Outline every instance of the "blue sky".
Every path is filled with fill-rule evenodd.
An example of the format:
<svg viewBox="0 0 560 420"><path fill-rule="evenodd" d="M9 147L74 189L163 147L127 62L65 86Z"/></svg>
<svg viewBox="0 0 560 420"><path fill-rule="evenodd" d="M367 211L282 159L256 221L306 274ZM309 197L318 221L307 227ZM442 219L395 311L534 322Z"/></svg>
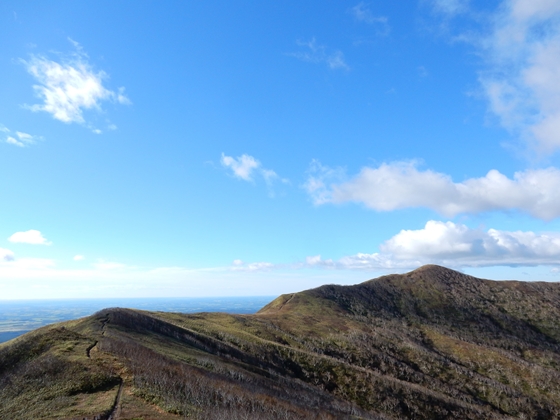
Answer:
<svg viewBox="0 0 560 420"><path fill-rule="evenodd" d="M7 0L0 3L0 195L0 299L106 297L278 295L328 283L351 284L389 273L406 271L433 262L486 278L555 281L560 280L560 82L560 3L553 0L468 1L464 0L374 1L169 2L53 1L43 3Z"/></svg>

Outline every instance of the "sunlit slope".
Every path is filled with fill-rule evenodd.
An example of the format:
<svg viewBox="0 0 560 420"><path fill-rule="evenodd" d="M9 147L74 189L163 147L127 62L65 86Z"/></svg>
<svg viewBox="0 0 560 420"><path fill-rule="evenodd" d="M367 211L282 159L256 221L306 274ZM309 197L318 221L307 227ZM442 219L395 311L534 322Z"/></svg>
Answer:
<svg viewBox="0 0 560 420"><path fill-rule="evenodd" d="M337 317L342 314L353 319L363 317L395 320L399 319L438 325L447 325L451 328L464 328L493 337L497 334L518 335L524 340L531 339L538 343L560 340L560 283L504 281L483 280L435 265L427 265L406 274L385 276L353 286L324 285L318 288L291 295L282 295L261 310L258 315L288 315Z"/></svg>
<svg viewBox="0 0 560 420"><path fill-rule="evenodd" d="M281 296L262 309L258 314L292 332L313 330L315 323L323 330L322 309L328 318L339 318L333 322L338 332L328 335L319 346L322 352L349 361L354 366L363 366L446 395L457 400L488 408L495 414L518 416L524 413L530 418L550 418L558 415L557 401L560 382L558 371L560 364L560 283L496 281L479 279L439 266L429 265L403 275L389 275L353 286L327 285L297 294Z"/></svg>
<svg viewBox="0 0 560 420"><path fill-rule="evenodd" d="M328 285L298 293L280 296L255 315L231 315L219 313L182 314L121 309L107 309L87 318L43 328L0 346L0 418L63 418L67 419L113 412L120 419L178 418L221 419L252 418L282 419L335 418L497 419L516 418L560 418L560 284L554 283L498 282L474 278L442 267L426 266L406 274L385 276L353 286Z"/></svg>
<svg viewBox="0 0 560 420"><path fill-rule="evenodd" d="M261 340L242 330L245 317L236 317L219 314L204 314L190 317L177 314L152 313L116 308L102 311L90 317L41 329L0 346L0 418L37 419L69 419L117 414L120 419L145 419L176 418L223 419L248 418L292 419L383 418L360 409L356 404L349 403L315 386L293 378L289 367L281 367L282 361L270 361L232 342ZM194 329L187 328L189 321ZM203 331L209 325L208 334Z"/></svg>

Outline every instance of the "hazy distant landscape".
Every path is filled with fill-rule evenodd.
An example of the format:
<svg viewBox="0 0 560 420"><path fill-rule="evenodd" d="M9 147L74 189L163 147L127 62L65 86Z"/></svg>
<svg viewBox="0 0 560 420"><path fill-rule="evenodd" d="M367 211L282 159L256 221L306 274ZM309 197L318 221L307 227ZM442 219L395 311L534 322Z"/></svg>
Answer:
<svg viewBox="0 0 560 420"><path fill-rule="evenodd" d="M256 312L275 297L225 297L223 298L138 298L54 300L0 301L0 343L7 341L24 333L48 324L75 319L90 315L104 308L119 307L131 308L154 311L181 312L185 313L204 312L224 312L242 314L250 314Z"/></svg>

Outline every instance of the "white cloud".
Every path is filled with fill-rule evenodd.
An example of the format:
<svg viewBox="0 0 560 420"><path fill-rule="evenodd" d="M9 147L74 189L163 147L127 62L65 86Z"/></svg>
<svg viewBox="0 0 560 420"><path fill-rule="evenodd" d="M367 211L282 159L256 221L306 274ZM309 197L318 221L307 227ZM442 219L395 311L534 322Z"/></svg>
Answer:
<svg viewBox="0 0 560 420"><path fill-rule="evenodd" d="M560 72L560 2L553 0L510 0L503 2L495 16L491 33L482 39L481 46L483 57L487 63L487 70L480 75L482 87L489 102L491 111L498 117L502 125L511 131L521 134L524 139L539 152L550 152L560 148L560 84L557 79Z"/></svg>
<svg viewBox="0 0 560 420"><path fill-rule="evenodd" d="M24 145L24 146L28 146L34 144L38 141L42 139L42 137L33 135L26 133L18 131L16 131L16 135L18 138L20 143Z"/></svg>
<svg viewBox="0 0 560 420"><path fill-rule="evenodd" d="M280 267L280 265L274 264L267 262L261 262L247 263L241 260L234 260L230 268L231 271L268 271Z"/></svg>
<svg viewBox="0 0 560 420"><path fill-rule="evenodd" d="M29 134L24 132L18 131L13 133L6 127L0 124L0 132L6 133L7 135L5 142L19 147L26 147L36 143L37 141L42 140L42 137Z"/></svg>
<svg viewBox="0 0 560 420"><path fill-rule="evenodd" d="M321 260L321 256L319 255L315 255L317 256L310 256L306 257L306 265L310 265L311 266L315 265L320 264Z"/></svg>
<svg viewBox="0 0 560 420"><path fill-rule="evenodd" d="M27 133L17 131L16 134L20 139L20 140L25 141L29 141L33 140L33 136Z"/></svg>
<svg viewBox="0 0 560 420"><path fill-rule="evenodd" d="M266 169L262 169L262 175L268 185L270 185L274 182L273 181L279 178L275 171Z"/></svg>
<svg viewBox="0 0 560 420"><path fill-rule="evenodd" d="M106 72L94 70L88 62L88 58L77 43L73 42L78 51L69 57L63 57L59 62L51 60L43 56L32 56L29 61L23 61L28 71L35 79L37 83L33 87L37 96L44 102L27 107L33 111L42 111L47 112L60 121L67 123L85 123L83 111L93 109L101 110L101 102L110 101L125 104L130 103L122 88L115 92L106 88L103 83L107 76Z"/></svg>
<svg viewBox="0 0 560 420"><path fill-rule="evenodd" d="M315 205L318 205L328 203L332 201L331 193L329 183L341 182L345 177L345 173L343 168L331 168L321 164L318 160L313 159L307 172L308 177L303 187L312 198Z"/></svg>
<svg viewBox="0 0 560 420"><path fill-rule="evenodd" d="M364 253L360 253L350 256L345 256L337 260L329 259L323 259L321 255L307 256L303 262L278 264L266 262L262 262L246 263L241 260L234 260L230 270L237 271L254 272L280 270L298 270L306 268L317 268L337 270L382 270L394 268L404 268L417 267L421 264L420 260L400 260L388 254L380 253L374 253L370 254Z"/></svg>
<svg viewBox="0 0 560 420"><path fill-rule="evenodd" d="M253 181L252 175L255 169L259 168L262 165L254 157L244 154L236 159L229 156L225 156L222 152L221 161L222 165L226 167L231 169L234 175L235 176L246 181Z"/></svg>
<svg viewBox="0 0 560 420"><path fill-rule="evenodd" d="M279 266L272 263L266 262L262 262L246 263L241 260L237 259L233 261L233 263L230 269L233 271L245 271L250 272L265 271L269 271L275 268L278 268Z"/></svg>
<svg viewBox="0 0 560 420"><path fill-rule="evenodd" d="M340 270L384 270L389 269L416 268L422 264L418 261L392 259L391 256L380 253L356 253L358 254L343 257L337 260L329 259L322 259L320 255L310 257L306 257L305 263L302 267L320 268Z"/></svg>
<svg viewBox="0 0 560 420"><path fill-rule="evenodd" d="M399 162L382 165L376 168L364 167L358 175L346 182L328 183L329 169L314 162L315 167L319 166L319 170L312 171L305 187L315 204L357 202L377 211L389 211L398 209L423 207L431 209L449 217L464 213L478 213L490 211L521 211L544 220L551 220L560 216L560 170L555 168L528 170L515 173L512 180L496 170L489 171L484 177L468 179L462 182L454 182L449 175L428 170L419 170L415 162Z"/></svg>
<svg viewBox="0 0 560 420"><path fill-rule="evenodd" d="M25 144L22 142L21 142L10 136L8 136L6 140L6 143L14 145L20 147L25 147Z"/></svg>
<svg viewBox="0 0 560 420"><path fill-rule="evenodd" d="M220 162L223 166L230 169L235 177L246 181L253 182L256 175L262 176L267 186L270 196L274 197L273 187L275 182L279 181L284 184L288 184L290 180L281 177L273 170L264 168L258 160L251 156L244 154L237 158L227 156L222 153Z"/></svg>
<svg viewBox="0 0 560 420"><path fill-rule="evenodd" d="M17 232L10 236L8 240L13 243L24 243L38 245L51 245L52 243L42 236L41 232L37 230L30 230L23 232Z"/></svg>
<svg viewBox="0 0 560 420"><path fill-rule="evenodd" d="M396 255L401 259L416 258L448 257L449 258L458 257L471 253L473 242L479 237L481 232L470 230L466 225L457 225L451 222L428 221L424 229L418 230L404 230L387 241L381 247L382 251Z"/></svg>
<svg viewBox="0 0 560 420"><path fill-rule="evenodd" d="M372 25L376 27L378 35L385 36L389 34L390 28L388 24L388 18L385 16L376 16L365 2L360 2L355 6L350 9L351 13L357 21Z"/></svg>
<svg viewBox="0 0 560 420"><path fill-rule="evenodd" d="M82 255L75 255L73 258L74 261L81 261L85 259L86 258Z"/></svg>
<svg viewBox="0 0 560 420"><path fill-rule="evenodd" d="M4 261L5 262L10 261L14 261L14 254L11 250L0 248L0 261Z"/></svg>
<svg viewBox="0 0 560 420"><path fill-rule="evenodd" d="M403 230L380 246L381 252L398 260L418 260L424 263L436 263L455 266L481 266L504 265L516 266L529 265L560 265L560 233L535 233L531 231L511 231L472 229L464 225L451 222L428 221L423 229L415 230Z"/></svg>
<svg viewBox="0 0 560 420"><path fill-rule="evenodd" d="M325 46L316 44L317 43L314 37L309 41L297 41L297 45L303 48L303 50L295 53L289 53L288 55L306 62L317 63L323 63L333 70L342 69L349 70L350 68L345 61L343 52L339 50L328 50Z"/></svg>
<svg viewBox="0 0 560 420"><path fill-rule="evenodd" d="M320 255L307 257L304 266L309 267L320 267L330 269L351 270L406 269L414 268L426 264L438 264L456 268L467 267L560 265L560 233L536 233L529 231L511 231L473 229L461 224L431 220L427 222L423 229L415 230L403 230L380 245L380 253L361 253L343 257L337 260L322 259Z"/></svg>

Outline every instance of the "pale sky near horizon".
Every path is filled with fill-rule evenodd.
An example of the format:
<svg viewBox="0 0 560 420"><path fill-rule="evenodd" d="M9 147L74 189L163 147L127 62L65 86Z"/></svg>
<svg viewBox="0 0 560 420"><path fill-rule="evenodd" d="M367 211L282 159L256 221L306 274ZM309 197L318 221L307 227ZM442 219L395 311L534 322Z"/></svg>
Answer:
<svg viewBox="0 0 560 420"><path fill-rule="evenodd" d="M59 1L39 2L6 0L0 4L0 194L0 299L48 298L278 295L330 283L352 284L390 273L408 271L427 263L440 264L484 278L560 281L560 4L557 0L288 1L168 2Z"/></svg>

